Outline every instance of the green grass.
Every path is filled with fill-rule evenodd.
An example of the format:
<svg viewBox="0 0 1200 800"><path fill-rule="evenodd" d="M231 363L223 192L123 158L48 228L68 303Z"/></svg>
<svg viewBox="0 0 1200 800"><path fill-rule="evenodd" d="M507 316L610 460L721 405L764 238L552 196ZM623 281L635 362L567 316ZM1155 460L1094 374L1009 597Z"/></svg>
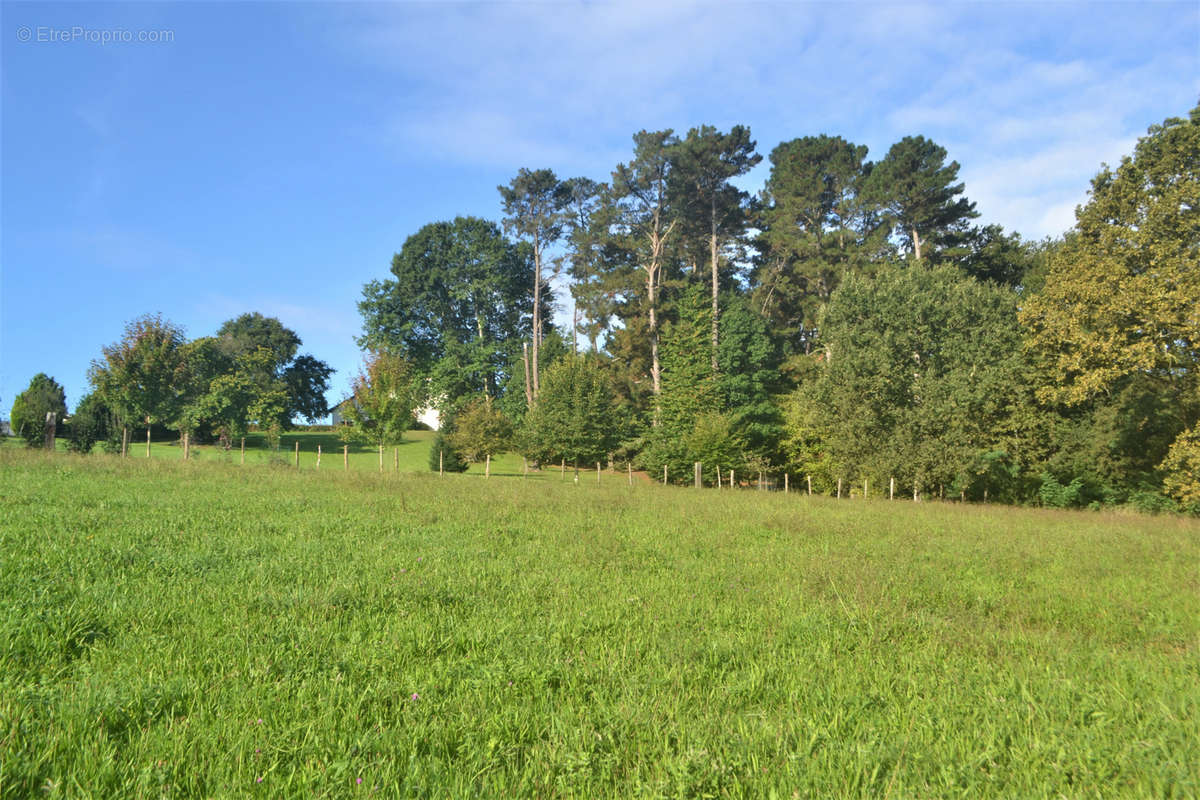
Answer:
<svg viewBox="0 0 1200 800"><path fill-rule="evenodd" d="M863 797L1196 797L1200 792L1200 527L1196 520L904 502L844 501L748 491L701 491L622 481L484 480L471 476L305 469L201 460L83 458L2 448L0 463L0 797Z"/></svg>
<svg viewBox="0 0 1200 800"><path fill-rule="evenodd" d="M190 449L190 460L202 463L218 463L242 466L267 464L296 466L296 445L299 444L299 466L301 470L317 470L318 447L322 448L320 471L341 470L378 473L381 469L378 448L358 442L345 443L336 432L297 430L282 434L279 449L270 449L264 435L253 432L246 437L244 459L239 439L228 452L215 444L193 445ZM385 472L429 472L429 452L435 431L407 431L401 444L385 446L383 466ZM526 474L521 456L513 452L493 457L490 473L495 476L520 476L532 479L560 479L560 470L556 467L540 471L532 469ZM168 440L152 440L149 457L150 461L182 461L184 448L175 438ZM147 460L145 432L132 431L128 452L130 460ZM26 449L23 441L13 437L6 437L0 441L0 449ZM484 475L485 464L471 464L466 474ZM67 453L66 438L56 439L56 452ZM594 465L590 477L595 478ZM102 450L97 444L96 454Z"/></svg>

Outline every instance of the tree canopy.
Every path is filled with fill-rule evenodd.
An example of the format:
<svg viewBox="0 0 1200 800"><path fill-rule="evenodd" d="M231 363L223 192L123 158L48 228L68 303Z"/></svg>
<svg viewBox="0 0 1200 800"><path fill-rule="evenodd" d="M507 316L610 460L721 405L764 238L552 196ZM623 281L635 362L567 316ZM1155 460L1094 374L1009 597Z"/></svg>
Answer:
<svg viewBox="0 0 1200 800"><path fill-rule="evenodd" d="M408 238L391 262L392 279L367 283L359 309L363 319L362 347L391 351L403 357L419 375L430 378L430 395L447 403L480 392L495 397L503 381L509 350L531 337L534 270L531 247L509 242L494 223L473 217L458 217L451 221L430 223ZM547 316L551 299L547 291L541 298Z"/></svg>

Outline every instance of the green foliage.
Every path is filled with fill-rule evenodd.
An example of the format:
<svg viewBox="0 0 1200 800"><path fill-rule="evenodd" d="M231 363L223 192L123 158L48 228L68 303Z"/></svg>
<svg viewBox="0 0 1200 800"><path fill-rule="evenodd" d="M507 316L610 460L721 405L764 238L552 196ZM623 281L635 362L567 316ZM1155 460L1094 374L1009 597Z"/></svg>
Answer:
<svg viewBox="0 0 1200 800"><path fill-rule="evenodd" d="M1170 118L1139 141L1132 158L1126 157L1115 171L1105 167L1093 180L1090 201L1077 211L1077 233L1051 254L1044 287L1022 306L1022 320L1029 330L1029 346L1044 363L1049 373L1038 394L1045 400L1078 405L1105 393L1128 376L1139 375L1154 378L1161 387L1195 396L1200 379L1200 317L1194 312L1200 292L1200 143L1200 109L1196 107L1188 120Z"/></svg>
<svg viewBox="0 0 1200 800"><path fill-rule="evenodd" d="M512 445L513 433L512 423L493 404L490 397L482 396L469 401L461 411L454 416L453 427L449 437L454 446L468 462L483 462L486 456L502 453Z"/></svg>
<svg viewBox="0 0 1200 800"><path fill-rule="evenodd" d="M961 196L965 184L957 182L959 165L956 161L946 162L947 153L945 149L922 136L907 136L892 146L883 160L873 167L866 192L881 209L885 221L915 259L934 259L946 251L951 252L967 240L969 220L979 216L973 203Z"/></svg>
<svg viewBox="0 0 1200 800"><path fill-rule="evenodd" d="M960 264L965 274L982 281L989 281L1014 288L1026 286L1028 280L1039 267L1042 260L1042 246L1023 242L1018 233L1006 233L1000 225L989 225L972 230L967 243L968 251L963 255Z"/></svg>
<svg viewBox="0 0 1200 800"><path fill-rule="evenodd" d="M772 168L764 189L756 244L760 257L753 277L756 301L789 351L801 351L816 326L819 313L846 274L873 270L872 260L882 253L885 243L878 212L865 193L871 166L866 160L867 147L850 143L841 138L821 135L783 142L770 155Z"/></svg>
<svg viewBox="0 0 1200 800"><path fill-rule="evenodd" d="M442 471L452 473L459 473L467 471L469 464L460 454L451 437L443 430L437 430L431 442L428 462L430 470L436 472Z"/></svg>
<svg viewBox="0 0 1200 800"><path fill-rule="evenodd" d="M127 323L120 341L102 348L103 358L93 362L88 375L93 387L126 425L175 422L181 410L181 386L186 366L184 346L186 340L182 328L156 315L146 315Z"/></svg>
<svg viewBox="0 0 1200 800"><path fill-rule="evenodd" d="M543 372L541 392L535 406L525 417L519 436L522 451L537 462L555 463L563 460L572 464L589 464L606 459L620 440L623 426L608 377L596 356L576 356L567 354Z"/></svg>
<svg viewBox="0 0 1200 800"><path fill-rule="evenodd" d="M802 387L802 403L811 403L819 412L814 418L831 460L846 479L869 478L878 487L894 476L900 484L926 494L940 486L967 485L978 454L1002 448L1013 412L1020 403L1023 368L1014 294L1004 289L962 278L953 267L914 268L885 270L873 279L850 277L835 294L823 318L822 334L827 356L817 378Z"/></svg>
<svg viewBox="0 0 1200 800"><path fill-rule="evenodd" d="M15 397L10 416L10 424L14 434L24 439L28 447L41 447L44 443L46 416L53 411L57 428L61 426L67 410L64 390L53 378L43 373L39 373L32 378L28 387Z"/></svg>
<svg viewBox="0 0 1200 800"><path fill-rule="evenodd" d="M403 357L386 351L372 351L367 355L363 368L352 384L352 401L347 407L345 417L351 424L343 428L343 432L350 438L378 445L396 444L402 441L404 432L411 427L419 395L417 386L421 381L412 374L411 367Z"/></svg>
<svg viewBox="0 0 1200 800"><path fill-rule="evenodd" d="M1051 508L1063 508L1078 507L1082 505L1083 493L1083 479L1079 477L1073 478L1069 484L1064 485L1049 473L1043 473L1041 477L1042 481L1038 491L1039 497L1043 506Z"/></svg>
<svg viewBox="0 0 1200 800"><path fill-rule="evenodd" d="M231 363L262 348L269 352L270 357L256 356L260 374L254 377L255 384L262 386L278 381L282 382L286 399L276 424L283 429L291 428L293 418L300 417L313 423L328 413L325 396L333 369L325 363L308 354L297 354L302 342L295 332L285 327L278 319L253 312L225 322L216 334L216 346Z"/></svg>
<svg viewBox="0 0 1200 800"><path fill-rule="evenodd" d="M283 380L275 377L272 367L276 357L270 349L262 347L239 354L231 366L212 361L212 340L201 339L189 344L189 362L195 383L180 422L181 430L191 430L205 424L213 426L224 447L228 448L234 439L245 435L250 425L255 425L265 433L273 450L278 446L289 401L288 390Z"/></svg>
<svg viewBox="0 0 1200 800"><path fill-rule="evenodd" d="M718 354L718 371L714 376L709 359L711 310L703 285L693 284L684 291L675 305L679 318L665 327L662 342L663 390L660 399L660 425L648 431L641 463L654 474L660 474L664 465L682 480L690 480L693 462L700 461L715 469L718 455L723 469L740 469L750 461L765 466L778 460L779 440L783 433L779 412L769 395L779 379L777 343L768 335L764 319L740 296L728 295L724 298Z"/></svg>
<svg viewBox="0 0 1200 800"><path fill-rule="evenodd" d="M1195 513L1200 513L1200 427L1195 427L1180 435L1173 443L1162 465L1166 475L1164 485L1166 492L1184 507L1190 509Z"/></svg>
<svg viewBox="0 0 1200 800"><path fill-rule="evenodd" d="M430 378L429 393L450 407L469 396L482 393L495 397L506 376L502 373L513 343L530 339L534 276L533 255L528 245L515 245L506 239L495 224L475 217L457 217L451 222L430 223L408 238L391 263L392 279L367 283L359 309L363 319L363 335L358 342L365 348L393 351L407 360L415 375ZM548 290L542 293L543 317L548 319L552 298Z"/></svg>
<svg viewBox="0 0 1200 800"><path fill-rule="evenodd" d="M114 440L118 451L120 437L119 426L112 411L107 407L99 394L93 391L81 399L70 419L68 426L68 449L73 452L84 454L91 453L96 443L105 443L111 452Z"/></svg>

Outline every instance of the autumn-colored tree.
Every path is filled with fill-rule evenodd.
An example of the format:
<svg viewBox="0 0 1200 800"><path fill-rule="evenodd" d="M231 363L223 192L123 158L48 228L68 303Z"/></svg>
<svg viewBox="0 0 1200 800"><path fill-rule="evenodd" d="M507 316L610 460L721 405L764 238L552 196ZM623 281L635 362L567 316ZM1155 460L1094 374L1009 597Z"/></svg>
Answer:
<svg viewBox="0 0 1200 800"><path fill-rule="evenodd" d="M1162 466L1177 497L1188 497L1185 478L1168 476L1186 467L1200 416L1200 105L1186 119L1172 118L1152 128L1115 170L1105 166L1093 180L1090 200L1078 209L1076 231L1050 254L1044 287L1024 303L1020 316L1028 331L1028 345L1047 375L1037 392L1042 401L1077 406L1121 392L1132 382L1153 384L1156 396L1168 399L1179 438Z"/></svg>

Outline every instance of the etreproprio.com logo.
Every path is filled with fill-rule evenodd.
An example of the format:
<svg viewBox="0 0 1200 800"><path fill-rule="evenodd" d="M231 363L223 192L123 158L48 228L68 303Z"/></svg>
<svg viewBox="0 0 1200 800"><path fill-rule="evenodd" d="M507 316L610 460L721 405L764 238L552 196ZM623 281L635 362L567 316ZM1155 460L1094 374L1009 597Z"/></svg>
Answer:
<svg viewBox="0 0 1200 800"><path fill-rule="evenodd" d="M84 26L58 27L49 26L19 26L16 32L18 42L27 43L65 44L80 43L106 45L110 44L163 43L174 43L175 34L174 30L132 30L121 28L91 28Z"/></svg>

